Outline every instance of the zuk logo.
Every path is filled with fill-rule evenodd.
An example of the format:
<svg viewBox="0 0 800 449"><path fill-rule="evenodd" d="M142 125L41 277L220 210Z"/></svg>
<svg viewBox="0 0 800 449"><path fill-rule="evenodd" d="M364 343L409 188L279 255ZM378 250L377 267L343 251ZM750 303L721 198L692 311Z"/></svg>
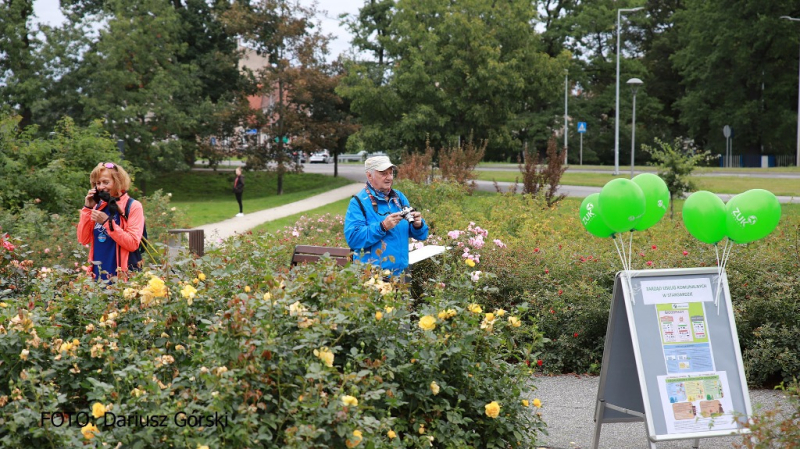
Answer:
<svg viewBox="0 0 800 449"><path fill-rule="evenodd" d="M592 211L593 207L593 203L588 203L586 209L587 207L587 214L582 217L582 224L585 225L589 223L595 215Z"/></svg>
<svg viewBox="0 0 800 449"><path fill-rule="evenodd" d="M750 215L749 217L745 217L741 212L739 208L736 208L732 213L735 220L739 223L741 227L745 227L747 225L752 225L756 224L758 218L754 215Z"/></svg>

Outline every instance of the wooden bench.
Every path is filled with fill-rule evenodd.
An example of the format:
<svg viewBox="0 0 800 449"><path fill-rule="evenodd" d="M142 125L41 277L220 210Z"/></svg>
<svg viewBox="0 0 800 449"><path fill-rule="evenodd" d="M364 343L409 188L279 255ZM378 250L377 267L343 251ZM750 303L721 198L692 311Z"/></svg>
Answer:
<svg viewBox="0 0 800 449"><path fill-rule="evenodd" d="M189 251L200 257L204 255L204 229L170 229L167 233L180 240L180 235L187 234L189 246Z"/></svg>
<svg viewBox="0 0 800 449"><path fill-rule="evenodd" d="M331 259L335 260L338 265L343 266L351 262L353 258L353 252L348 248L330 247L303 245L299 245L295 247L291 262L291 267L301 263L310 263L319 261L323 255L328 254Z"/></svg>

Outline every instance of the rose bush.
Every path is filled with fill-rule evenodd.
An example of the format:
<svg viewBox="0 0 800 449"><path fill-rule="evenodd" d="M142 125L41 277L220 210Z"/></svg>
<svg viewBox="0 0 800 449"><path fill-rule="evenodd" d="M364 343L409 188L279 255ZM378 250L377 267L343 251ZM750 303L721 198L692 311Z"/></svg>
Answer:
<svg viewBox="0 0 800 449"><path fill-rule="evenodd" d="M549 207L544 199L527 195L504 194L492 196L453 194L459 187L440 182L429 185L417 185L403 180L398 186L413 202L416 207L427 211L425 218L441 237L451 230L463 230L474 221L494 239L500 239L507 247L481 253L477 269L495 275L485 280L484 304L499 308L525 304L528 308L527 320L535 322L546 338L540 369L548 372L599 372L615 273L623 269L611 239L596 238L585 231L578 219L579 201L570 198ZM800 262L798 239L800 232L800 210L796 204L784 204L782 220L774 233L752 244L735 246L726 269L748 382L753 386L774 385L800 375L800 327L795 319L800 315L800 278L796 275ZM674 220L666 218L647 230L633 233L632 248L632 268L639 269L717 266L717 254L713 246L699 242L685 230L679 213Z"/></svg>
<svg viewBox="0 0 800 449"><path fill-rule="evenodd" d="M474 312L484 297L461 258L442 262L451 266L439 282L449 287L430 290L421 301L412 302L404 286L383 282L383 274L358 263L342 269L330 261L289 270L286 252L297 236L244 235L199 258L181 257L166 267L134 275L127 283L101 285L69 269L31 269L26 294L11 294L0 302L0 442L4 447L110 445L154 447L504 447L534 444L545 423L526 403L532 386L526 360L542 341L536 327L524 319L525 308Z"/></svg>

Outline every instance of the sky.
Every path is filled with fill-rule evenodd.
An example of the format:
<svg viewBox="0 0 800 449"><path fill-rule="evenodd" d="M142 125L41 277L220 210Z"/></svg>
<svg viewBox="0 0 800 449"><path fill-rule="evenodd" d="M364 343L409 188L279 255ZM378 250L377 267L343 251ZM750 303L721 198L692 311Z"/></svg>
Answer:
<svg viewBox="0 0 800 449"><path fill-rule="evenodd" d="M333 36L329 48L331 55L331 59L335 59L340 53L344 53L349 49L351 36L345 27L339 25L338 15L344 13L357 14L359 8L363 5L365 0L317 0L318 11L327 11L327 13L319 16L323 32ZM59 0L34 0L34 10L39 22L54 25L63 22L64 18L59 8ZM299 0L302 5L310 5L313 0Z"/></svg>

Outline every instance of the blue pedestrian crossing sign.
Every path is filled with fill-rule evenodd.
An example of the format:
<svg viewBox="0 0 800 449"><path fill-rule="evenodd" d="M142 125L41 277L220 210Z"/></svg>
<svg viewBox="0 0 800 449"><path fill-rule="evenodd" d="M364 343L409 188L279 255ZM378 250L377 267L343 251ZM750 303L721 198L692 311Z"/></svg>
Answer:
<svg viewBox="0 0 800 449"><path fill-rule="evenodd" d="M586 122L578 122L577 127L578 134L579 133L585 133L587 130L587 126Z"/></svg>

